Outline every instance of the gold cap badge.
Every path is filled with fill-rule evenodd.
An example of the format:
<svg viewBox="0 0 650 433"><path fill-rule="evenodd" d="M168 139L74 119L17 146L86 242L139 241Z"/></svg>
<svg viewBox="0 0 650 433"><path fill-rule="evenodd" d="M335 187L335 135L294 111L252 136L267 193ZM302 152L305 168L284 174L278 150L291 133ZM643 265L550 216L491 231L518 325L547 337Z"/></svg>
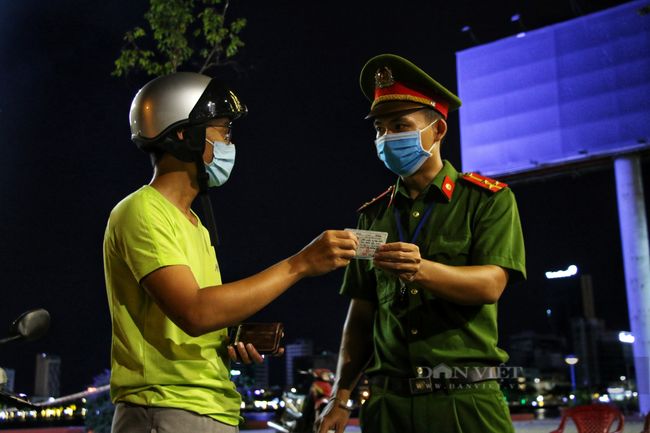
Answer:
<svg viewBox="0 0 650 433"><path fill-rule="evenodd" d="M377 70L375 74L375 88L380 89L391 86L393 85L395 81L393 77L391 69L387 67L382 67Z"/></svg>

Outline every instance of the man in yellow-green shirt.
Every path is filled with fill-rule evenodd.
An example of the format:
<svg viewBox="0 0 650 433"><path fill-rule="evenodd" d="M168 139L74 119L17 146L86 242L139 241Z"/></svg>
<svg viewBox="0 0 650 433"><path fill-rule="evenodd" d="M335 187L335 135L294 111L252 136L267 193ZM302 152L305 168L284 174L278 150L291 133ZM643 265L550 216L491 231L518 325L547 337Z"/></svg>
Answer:
<svg viewBox="0 0 650 433"><path fill-rule="evenodd" d="M228 179L235 160L235 148L231 141L233 121L246 113L247 109L228 86L220 80L193 73L175 73L155 79L143 87L133 100L130 115L132 140L153 158L154 172L152 181L124 199L111 212L104 239L104 260L107 291L112 320L111 396L116 405L112 433L159 431L236 432L241 419L239 413L241 399L229 377L230 360L260 363L262 358L252 345L228 347L227 327L241 322L265 306L303 277L319 275L348 264L358 243L354 235L341 231L326 231L297 254L249 278L223 285L214 247L218 240L207 199L208 232L190 206L200 191L205 198L208 186L220 186Z"/></svg>

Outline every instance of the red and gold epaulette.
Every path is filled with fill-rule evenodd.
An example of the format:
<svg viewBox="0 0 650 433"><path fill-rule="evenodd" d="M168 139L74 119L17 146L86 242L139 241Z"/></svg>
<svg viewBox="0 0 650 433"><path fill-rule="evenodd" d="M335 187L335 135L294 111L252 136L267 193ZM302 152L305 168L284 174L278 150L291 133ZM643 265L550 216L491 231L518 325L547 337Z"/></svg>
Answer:
<svg viewBox="0 0 650 433"><path fill-rule="evenodd" d="M489 178L476 173L463 173L463 178L471 182L489 190L495 192L496 192L508 186L506 183L500 182Z"/></svg>
<svg viewBox="0 0 650 433"><path fill-rule="evenodd" d="M392 202L394 190L395 190L395 185L391 185L386 191L370 201L366 203L357 210L357 212L361 211L362 210L368 206L374 203L378 200L390 193L391 193L390 204L389 202L389 207Z"/></svg>

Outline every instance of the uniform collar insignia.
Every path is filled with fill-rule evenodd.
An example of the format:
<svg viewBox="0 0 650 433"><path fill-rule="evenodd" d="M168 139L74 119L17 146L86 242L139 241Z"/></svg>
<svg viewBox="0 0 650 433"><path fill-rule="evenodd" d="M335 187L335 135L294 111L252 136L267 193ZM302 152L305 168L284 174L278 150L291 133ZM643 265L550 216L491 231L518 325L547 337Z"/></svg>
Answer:
<svg viewBox="0 0 650 433"><path fill-rule="evenodd" d="M463 178L492 192L496 192L508 186L506 183L500 182L477 173L463 173Z"/></svg>
<svg viewBox="0 0 650 433"><path fill-rule="evenodd" d="M448 175L444 178L443 184L441 189L443 193L447 198L449 200L450 200L454 190L455 186L454 182L450 179Z"/></svg>
<svg viewBox="0 0 650 433"><path fill-rule="evenodd" d="M370 205L374 203L381 198L390 193L391 193L390 200L388 207L390 207L392 203L394 197L395 189L396 191L395 185L392 185L383 193L378 196L372 200L366 203L357 210L357 212L361 211L362 210Z"/></svg>

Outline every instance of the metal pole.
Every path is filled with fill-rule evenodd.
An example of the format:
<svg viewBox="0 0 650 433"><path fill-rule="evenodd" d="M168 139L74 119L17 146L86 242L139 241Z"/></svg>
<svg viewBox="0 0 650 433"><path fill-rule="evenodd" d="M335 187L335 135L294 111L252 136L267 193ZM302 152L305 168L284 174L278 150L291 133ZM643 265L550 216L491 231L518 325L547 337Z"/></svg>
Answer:
<svg viewBox="0 0 650 433"><path fill-rule="evenodd" d="M637 387L638 387L640 411L644 414L650 412L650 369L648 359L650 355L650 253L643 187L641 173L640 157L636 154L619 157L614 161L619 217L630 325L634 337L633 348Z"/></svg>
<svg viewBox="0 0 650 433"><path fill-rule="evenodd" d="M571 371L571 375L572 391L575 396L576 393L576 388L575 373L574 366L572 363L570 366Z"/></svg>

